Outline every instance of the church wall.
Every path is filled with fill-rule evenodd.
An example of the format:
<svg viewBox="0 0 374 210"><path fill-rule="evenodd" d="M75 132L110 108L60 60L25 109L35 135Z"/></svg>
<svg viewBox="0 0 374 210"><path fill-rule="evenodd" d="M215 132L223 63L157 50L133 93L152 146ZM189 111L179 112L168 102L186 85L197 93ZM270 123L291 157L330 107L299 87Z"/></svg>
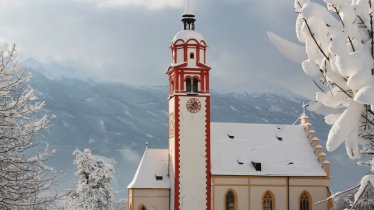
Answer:
<svg viewBox="0 0 374 210"><path fill-rule="evenodd" d="M320 178L301 177L297 177L295 178L291 178L290 181L290 185L305 185L307 183L308 185L321 186L329 186L329 179L327 178L322 177Z"/></svg>
<svg viewBox="0 0 374 210"><path fill-rule="evenodd" d="M234 210L249 209L249 204L248 199L249 193L248 195L249 190L248 186L232 185L233 186L227 185L222 186L218 185L219 186L214 186L212 189L212 193L214 190L214 196L213 201L212 210L226 210L225 205L226 197L225 199L226 194L229 190L233 191L235 195L235 199L239 202L236 205L237 208Z"/></svg>
<svg viewBox="0 0 374 210"><path fill-rule="evenodd" d="M214 177L214 181L215 185L247 185L248 183L248 178L246 177L241 178L239 175L238 177L232 176L228 176L224 177Z"/></svg>
<svg viewBox="0 0 374 210"><path fill-rule="evenodd" d="M262 176L258 177L251 177L250 180L250 184L253 186L265 186L269 185L274 186L283 186L287 185L287 177L267 177Z"/></svg>
<svg viewBox="0 0 374 210"><path fill-rule="evenodd" d="M250 196L251 204L250 209L253 210L258 210L262 209L263 198L266 192L269 191L273 194L274 197L275 207L274 209L279 210L288 210L287 207L287 187L283 186L275 186L269 185L267 186L250 186L250 192L251 192Z"/></svg>
<svg viewBox="0 0 374 210"><path fill-rule="evenodd" d="M168 210L169 208L169 189L130 189L129 192L129 210L138 210L138 208L142 205L143 205L148 209L159 209ZM133 209L130 209L130 205L131 207Z"/></svg>
<svg viewBox="0 0 374 210"><path fill-rule="evenodd" d="M290 177L289 181L287 177L245 176L213 176L212 179L212 210L225 210L225 198L226 194L229 190L233 190L236 194L237 208L234 210L240 210L244 209L253 210L258 210L262 209L262 203L264 194L269 190L273 194L275 203L275 210L298 210L299 208L300 197L303 191L307 191L311 197L311 205L318 201L326 199L329 195L329 192L327 186L329 186L329 178L319 177ZM313 210L328 210L327 202L322 204L311 206Z"/></svg>
<svg viewBox="0 0 374 210"><path fill-rule="evenodd" d="M329 186L329 179L327 178L322 177L318 178L306 177L296 177L292 178L291 176L290 181L290 209L298 209L299 202L299 198L302 192L306 191L310 194L312 201L313 204L317 202L325 199L329 196L330 196L327 186ZM328 209L328 203L327 202L317 205L313 205L313 210L324 210Z"/></svg>
<svg viewBox="0 0 374 210"><path fill-rule="evenodd" d="M197 57L195 56L197 56L196 51L196 47L188 47L187 54L188 66L191 67L196 67L196 61ZM194 58L192 59L190 59L190 54L192 53L194 54Z"/></svg>
<svg viewBox="0 0 374 210"><path fill-rule="evenodd" d="M322 186L320 187L306 186L308 187L291 187L290 190L290 209L295 209L297 210L299 207L299 199L301 195L304 191L306 191L310 194L311 198L311 202L312 208L314 210L326 210L327 208L327 202L321 204L315 205L313 204L319 201L324 200L329 196L327 188ZM306 183L304 184L308 185L311 183Z"/></svg>
<svg viewBox="0 0 374 210"><path fill-rule="evenodd" d="M176 53L177 58L177 62L175 63L183 63L184 61L184 51L183 47L178 47L177 50L177 55Z"/></svg>
<svg viewBox="0 0 374 210"><path fill-rule="evenodd" d="M199 61L200 63L204 63L205 65L205 52L201 47L199 50L199 54L200 58L199 56Z"/></svg>

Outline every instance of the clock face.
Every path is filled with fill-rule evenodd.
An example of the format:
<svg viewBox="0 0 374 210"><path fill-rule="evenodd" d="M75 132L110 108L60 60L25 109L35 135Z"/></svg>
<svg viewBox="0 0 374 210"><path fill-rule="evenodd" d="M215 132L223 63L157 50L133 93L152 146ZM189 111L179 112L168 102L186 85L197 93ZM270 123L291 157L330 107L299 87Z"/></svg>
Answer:
<svg viewBox="0 0 374 210"><path fill-rule="evenodd" d="M188 111L192 113L196 113L200 111L201 107L201 102L196 98L191 98L187 101L186 106Z"/></svg>

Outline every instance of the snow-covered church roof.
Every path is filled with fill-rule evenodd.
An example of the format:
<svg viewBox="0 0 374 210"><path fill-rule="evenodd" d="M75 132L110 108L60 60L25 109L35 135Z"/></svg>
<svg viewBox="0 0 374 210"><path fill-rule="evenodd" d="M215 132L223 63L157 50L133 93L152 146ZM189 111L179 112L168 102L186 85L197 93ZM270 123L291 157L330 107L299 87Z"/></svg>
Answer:
<svg viewBox="0 0 374 210"><path fill-rule="evenodd" d="M274 176L327 176L319 162L309 141L303 126L299 125L252 124L234 123L211 123L211 155L212 166L211 171L213 175L251 175ZM255 164L260 165L261 170L255 170Z"/></svg>
<svg viewBox="0 0 374 210"><path fill-rule="evenodd" d="M254 124L234 123L215 123L211 122L211 169L212 175L264 176L326 176L326 173L319 162L309 141L303 126L299 125ZM170 188L170 184L168 174L168 149L147 149L144 154L133 180L127 188L149 188L166 189Z"/></svg>
<svg viewBox="0 0 374 210"><path fill-rule="evenodd" d="M146 149L144 153L135 175L132 181L128 186L128 188L143 188L164 189L170 189L170 184L168 174L168 149Z"/></svg>

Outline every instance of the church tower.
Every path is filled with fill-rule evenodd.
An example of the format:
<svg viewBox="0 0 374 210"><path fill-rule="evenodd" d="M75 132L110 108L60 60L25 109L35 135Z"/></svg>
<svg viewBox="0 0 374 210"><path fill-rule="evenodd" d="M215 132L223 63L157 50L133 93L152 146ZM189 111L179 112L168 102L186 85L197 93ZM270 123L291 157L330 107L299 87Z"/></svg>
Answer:
<svg viewBox="0 0 374 210"><path fill-rule="evenodd" d="M192 13L189 1L182 16L183 29L175 35L171 43L172 61L167 71L169 82L169 171L171 185L170 194L170 210L210 210L210 198L211 194L210 189L211 182L210 165L210 103L209 80L209 73L210 67L206 65L206 53L207 45L202 35L195 30L195 15Z"/></svg>

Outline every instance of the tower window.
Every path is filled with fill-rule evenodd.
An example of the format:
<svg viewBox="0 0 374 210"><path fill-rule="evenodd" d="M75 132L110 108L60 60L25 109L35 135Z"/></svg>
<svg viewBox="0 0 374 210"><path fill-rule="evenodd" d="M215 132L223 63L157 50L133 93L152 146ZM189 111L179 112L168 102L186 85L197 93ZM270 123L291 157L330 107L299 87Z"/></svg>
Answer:
<svg viewBox="0 0 374 210"><path fill-rule="evenodd" d="M194 53L190 53L190 59L194 59L195 58Z"/></svg>
<svg viewBox="0 0 374 210"><path fill-rule="evenodd" d="M197 78L194 78L193 81L193 92L196 93L198 92L198 84L199 82Z"/></svg>
<svg viewBox="0 0 374 210"><path fill-rule="evenodd" d="M190 78L186 78L186 92L191 92L192 89L191 84L191 79Z"/></svg>

